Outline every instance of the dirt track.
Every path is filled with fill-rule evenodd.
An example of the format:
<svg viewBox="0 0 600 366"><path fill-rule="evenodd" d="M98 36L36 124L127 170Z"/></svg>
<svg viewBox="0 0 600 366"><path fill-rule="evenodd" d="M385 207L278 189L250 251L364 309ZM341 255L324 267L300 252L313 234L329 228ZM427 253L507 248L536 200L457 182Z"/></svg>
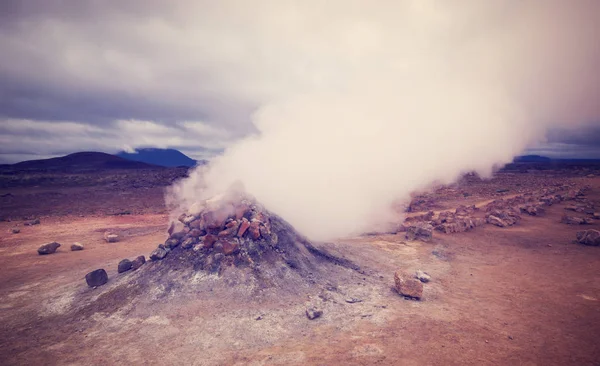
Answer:
<svg viewBox="0 0 600 366"><path fill-rule="evenodd" d="M345 285L344 294L361 294L365 301L354 304L331 300L322 318L310 322L303 314L304 304L301 300L285 308L275 308L266 304L219 304L218 299L208 296L192 301L164 300L167 313L151 314L134 308L127 313L95 313L85 320L57 318L71 305L66 294L86 291L83 275L94 268L106 268L112 281L126 275L117 275L116 268L120 259L148 253L165 238L166 217L162 215L81 218L77 217L45 218L41 225L22 228L20 235L7 233L14 223L0 222L0 323L0 358L3 364L308 364L497 365L597 365L600 361L600 248L582 246L572 242L579 227L558 224L564 205L555 205L542 217L526 217L513 228L498 228L487 225L466 233L447 235L436 233L433 243L405 242L400 235L353 238L338 241L331 247L366 268L373 268L383 276L381 290L359 283ZM420 302L405 300L391 290L393 271L398 268L423 269L432 275L433 281L425 286L424 300ZM64 244L55 255L38 256L36 250L39 245L52 239ZM107 228L123 233L124 241L113 244L103 243L102 234ZM588 197L600 203L600 181L589 179L595 186ZM68 248L73 241L81 241L87 248L81 252L69 252ZM585 228L600 228L596 223Z"/></svg>

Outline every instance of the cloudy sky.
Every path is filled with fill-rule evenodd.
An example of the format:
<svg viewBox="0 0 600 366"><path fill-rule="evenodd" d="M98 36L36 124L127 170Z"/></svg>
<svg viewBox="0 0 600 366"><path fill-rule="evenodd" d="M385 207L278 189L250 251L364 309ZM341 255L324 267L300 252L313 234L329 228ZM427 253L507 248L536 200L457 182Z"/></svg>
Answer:
<svg viewBox="0 0 600 366"><path fill-rule="evenodd" d="M113 152L147 146L176 148L195 158L210 156L243 137L258 132L252 122L252 115L263 102L285 97L286 93L318 88L323 81L332 86L343 81L335 63L325 62L318 56L325 51L331 53L330 45L319 41L326 22L297 17L291 1L170 1L148 0L98 1L90 0L5 0L0 2L0 157L2 163L55 156L83 150ZM548 131L548 142L536 146L530 151L553 156L600 158L600 127L598 121L588 120L583 127ZM345 53L337 55L346 59L363 54L377 40L358 22L342 29L351 30L334 38L353 47L342 47ZM327 16L327 11L319 11L315 1L314 18Z"/></svg>

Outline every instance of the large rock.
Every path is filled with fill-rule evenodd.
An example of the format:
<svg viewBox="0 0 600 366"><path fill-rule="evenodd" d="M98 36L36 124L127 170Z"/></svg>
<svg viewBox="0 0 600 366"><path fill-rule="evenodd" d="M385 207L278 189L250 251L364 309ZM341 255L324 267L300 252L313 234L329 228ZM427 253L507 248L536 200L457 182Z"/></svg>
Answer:
<svg viewBox="0 0 600 366"><path fill-rule="evenodd" d="M152 261L160 260L166 257L168 253L168 249L166 248L161 244L160 244L157 249L156 249L151 253L150 258Z"/></svg>
<svg viewBox="0 0 600 366"><path fill-rule="evenodd" d="M408 240L416 240L429 241L432 239L433 231L433 226L427 223L416 223L409 226L406 230L405 238Z"/></svg>
<svg viewBox="0 0 600 366"><path fill-rule="evenodd" d="M73 251L79 251L84 249L84 247L81 243L75 242L77 243L72 244L70 248L72 252Z"/></svg>
<svg viewBox="0 0 600 366"><path fill-rule="evenodd" d="M146 261L144 256L142 255L143 256L139 256L131 262L131 268L132 270L136 270L142 266Z"/></svg>
<svg viewBox="0 0 600 366"><path fill-rule="evenodd" d="M89 287L96 287L101 286L107 283L108 279L108 275L104 269L98 269L88 273L85 277L86 281Z"/></svg>
<svg viewBox="0 0 600 366"><path fill-rule="evenodd" d="M118 265L118 273L122 273L128 271L132 268L132 262L128 259L124 259L120 261Z"/></svg>
<svg viewBox="0 0 600 366"><path fill-rule="evenodd" d="M38 248L38 252L40 255L44 255L51 254L55 253L57 249L61 246L61 244L57 242L52 242L43 245Z"/></svg>
<svg viewBox="0 0 600 366"><path fill-rule="evenodd" d="M600 246L600 231L596 230L587 230L583 231L577 232L577 242L581 244L592 246Z"/></svg>
<svg viewBox="0 0 600 366"><path fill-rule="evenodd" d="M421 281L417 279L405 272L400 270L395 272L394 276L395 284L395 288L400 295L416 299L421 299L423 291L423 285Z"/></svg>

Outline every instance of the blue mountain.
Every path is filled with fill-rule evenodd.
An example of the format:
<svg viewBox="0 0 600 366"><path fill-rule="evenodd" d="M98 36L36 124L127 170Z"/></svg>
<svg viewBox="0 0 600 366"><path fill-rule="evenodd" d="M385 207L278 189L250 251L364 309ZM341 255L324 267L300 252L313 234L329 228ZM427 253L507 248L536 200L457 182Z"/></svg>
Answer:
<svg viewBox="0 0 600 366"><path fill-rule="evenodd" d="M177 150L173 149L147 148L140 148L131 153L122 151L115 155L119 157L130 160L167 167L174 167L183 166L192 167L199 163L196 160L192 159L181 152Z"/></svg>

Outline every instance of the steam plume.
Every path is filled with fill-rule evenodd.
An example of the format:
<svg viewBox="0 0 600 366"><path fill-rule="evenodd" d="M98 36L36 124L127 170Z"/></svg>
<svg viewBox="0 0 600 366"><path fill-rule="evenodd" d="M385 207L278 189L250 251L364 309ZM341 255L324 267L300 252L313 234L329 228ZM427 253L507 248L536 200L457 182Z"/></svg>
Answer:
<svg viewBox="0 0 600 366"><path fill-rule="evenodd" d="M220 192L237 180L269 209L283 216L302 232L314 239L332 238L364 230L387 215L391 201L408 198L410 193L435 181L450 182L471 169L487 176L494 165L508 162L530 144L541 139L548 127L589 122L599 117L600 83L600 40L595 28L600 21L600 3L593 1L501 1L495 2L414 0L367 3L363 1L329 1L317 6L315 1L281 2L233 13L246 31L241 37L257 47L257 59L242 71L254 75L243 78L238 92L248 92L262 104L253 117L258 133L231 146L223 155L173 188L170 201L187 206L200 198Z"/></svg>

